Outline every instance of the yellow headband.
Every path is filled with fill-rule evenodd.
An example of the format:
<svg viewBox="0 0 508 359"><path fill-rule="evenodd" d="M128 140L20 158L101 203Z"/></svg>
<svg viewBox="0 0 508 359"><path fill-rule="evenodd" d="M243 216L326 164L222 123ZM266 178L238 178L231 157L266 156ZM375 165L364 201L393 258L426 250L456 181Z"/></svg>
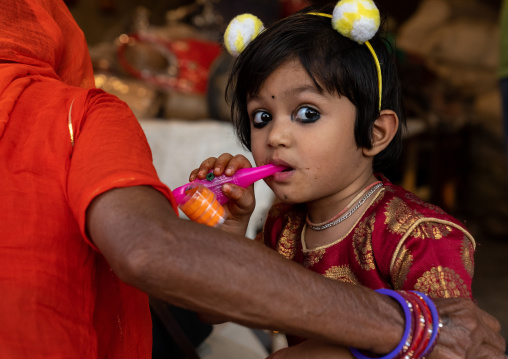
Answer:
<svg viewBox="0 0 508 359"><path fill-rule="evenodd" d="M310 12L307 14L326 17L332 19L332 27L342 35L361 44L365 44L374 58L377 71L379 95L379 111L381 111L382 95L382 78L380 64L377 56L369 41L374 36L378 29L380 24L380 17L378 9L372 0L339 0L333 11L333 15L316 12ZM227 27L224 37L225 46L231 55L238 56L243 50L264 28L263 23L256 16L249 14L243 14L234 18Z"/></svg>
<svg viewBox="0 0 508 359"><path fill-rule="evenodd" d="M380 21L379 16L379 11L372 1L368 0L364 2L369 3L370 7L357 0L340 0L336 6L332 15L326 13L310 12L307 14L331 18L333 28L346 37L361 44L365 44L373 56L377 71L379 95L379 103L378 108L381 112L382 92L382 79L380 63L376 54L368 39L372 38L378 30ZM352 6L357 5L356 12L354 12Z"/></svg>

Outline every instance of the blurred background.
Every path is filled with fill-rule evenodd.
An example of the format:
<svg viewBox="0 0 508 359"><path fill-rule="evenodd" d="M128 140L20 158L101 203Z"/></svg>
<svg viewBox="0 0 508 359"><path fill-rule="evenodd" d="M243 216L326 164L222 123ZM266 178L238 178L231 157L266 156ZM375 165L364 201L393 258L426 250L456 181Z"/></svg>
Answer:
<svg viewBox="0 0 508 359"><path fill-rule="evenodd" d="M473 294L479 305L501 321L503 335L508 338L508 171L503 131L501 97L499 89L500 46L501 40L500 14L502 0L376 0L377 5L386 18L386 31L396 50L408 120L405 148L401 161L386 173L389 178L427 201L440 206L467 224L477 241L476 268L473 285ZM86 36L95 70L97 86L120 97L130 105L144 129L153 151L155 165L163 181L174 188L187 182L188 175L204 158L226 152L249 154L239 146L232 132L228 105L224 99L224 90L232 58L223 50L221 37L229 21L237 14L248 12L255 14L267 25L310 4L323 4L327 1L287 0L65 0ZM192 313L176 313L171 309L201 358L261 358L282 345L278 334L252 330L231 324L212 327L202 326ZM252 238L262 225L264 213L273 199L268 188L256 183L258 206L247 234ZM154 358L163 358L175 346L163 322L154 322Z"/></svg>

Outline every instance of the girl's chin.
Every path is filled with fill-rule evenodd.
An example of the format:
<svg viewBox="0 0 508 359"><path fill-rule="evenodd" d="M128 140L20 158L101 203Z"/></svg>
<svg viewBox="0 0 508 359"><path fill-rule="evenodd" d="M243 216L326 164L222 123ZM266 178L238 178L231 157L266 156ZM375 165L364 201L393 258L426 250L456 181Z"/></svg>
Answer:
<svg viewBox="0 0 508 359"><path fill-rule="evenodd" d="M286 193L288 192L279 191L275 190L274 193L278 200L279 200L282 202L289 204L294 204L303 203L294 197L296 196Z"/></svg>

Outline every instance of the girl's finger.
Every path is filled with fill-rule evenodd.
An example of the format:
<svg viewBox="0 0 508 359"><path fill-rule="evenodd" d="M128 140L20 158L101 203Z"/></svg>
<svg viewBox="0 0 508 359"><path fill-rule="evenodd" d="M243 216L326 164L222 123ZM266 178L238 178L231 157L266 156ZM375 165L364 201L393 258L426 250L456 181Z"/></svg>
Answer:
<svg viewBox="0 0 508 359"><path fill-rule="evenodd" d="M230 213L233 215L241 215L252 211L255 206L255 197L249 189L245 189L239 186L232 184L225 184L222 188L224 194L234 202L237 210L243 213ZM231 212L235 212L234 207Z"/></svg>
<svg viewBox="0 0 508 359"><path fill-rule="evenodd" d="M217 159L214 165L213 172L215 176L219 176L219 175L223 174L224 170L228 165L230 161L233 157L231 154L227 153L222 153Z"/></svg>
<svg viewBox="0 0 508 359"><path fill-rule="evenodd" d="M217 158L213 157L211 157L203 161L197 170L196 175L196 177L200 179L204 179L210 170L214 168Z"/></svg>
<svg viewBox="0 0 508 359"><path fill-rule="evenodd" d="M225 170L225 174L229 176L233 175L238 169L243 168L251 168L252 166L250 162L245 156L241 155L237 155L230 159L230 160Z"/></svg>
<svg viewBox="0 0 508 359"><path fill-rule="evenodd" d="M199 169L196 169L192 170L192 171L189 176L189 180L190 182L194 181L197 177L197 172L198 174Z"/></svg>

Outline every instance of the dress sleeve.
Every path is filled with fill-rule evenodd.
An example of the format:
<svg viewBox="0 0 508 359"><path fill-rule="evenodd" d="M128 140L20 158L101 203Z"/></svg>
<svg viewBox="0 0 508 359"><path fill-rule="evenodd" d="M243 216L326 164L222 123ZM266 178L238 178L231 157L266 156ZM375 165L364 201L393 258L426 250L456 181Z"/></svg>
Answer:
<svg viewBox="0 0 508 359"><path fill-rule="evenodd" d="M153 165L151 151L141 126L127 105L114 96L103 92L91 91L80 103L78 99L75 104L78 108L71 113L77 118L72 121L76 134L69 171L67 186L68 201L84 238L96 251L97 249L88 237L86 231L86 210L94 198L111 189L134 186L150 186L161 192L171 203L176 213L178 213L176 204L169 188L160 181Z"/></svg>
<svg viewBox="0 0 508 359"><path fill-rule="evenodd" d="M275 243L277 235L274 231L274 227L279 219L278 212L276 209L277 205L273 205L269 210L264 224L263 229L255 238L255 240L262 243L268 247L275 249Z"/></svg>
<svg viewBox="0 0 508 359"><path fill-rule="evenodd" d="M263 243L267 246L273 249L276 249L278 244L278 240L286 222L286 217L291 207L289 205L282 203L275 203L269 210L265 222L263 230L257 235L255 239Z"/></svg>
<svg viewBox="0 0 508 359"><path fill-rule="evenodd" d="M390 268L390 275L395 290L414 290L422 292L432 297L472 297L471 287L474 269L474 240L470 234L461 227L451 222L432 219L425 219L416 224L411 229L401 240L392 256Z"/></svg>

